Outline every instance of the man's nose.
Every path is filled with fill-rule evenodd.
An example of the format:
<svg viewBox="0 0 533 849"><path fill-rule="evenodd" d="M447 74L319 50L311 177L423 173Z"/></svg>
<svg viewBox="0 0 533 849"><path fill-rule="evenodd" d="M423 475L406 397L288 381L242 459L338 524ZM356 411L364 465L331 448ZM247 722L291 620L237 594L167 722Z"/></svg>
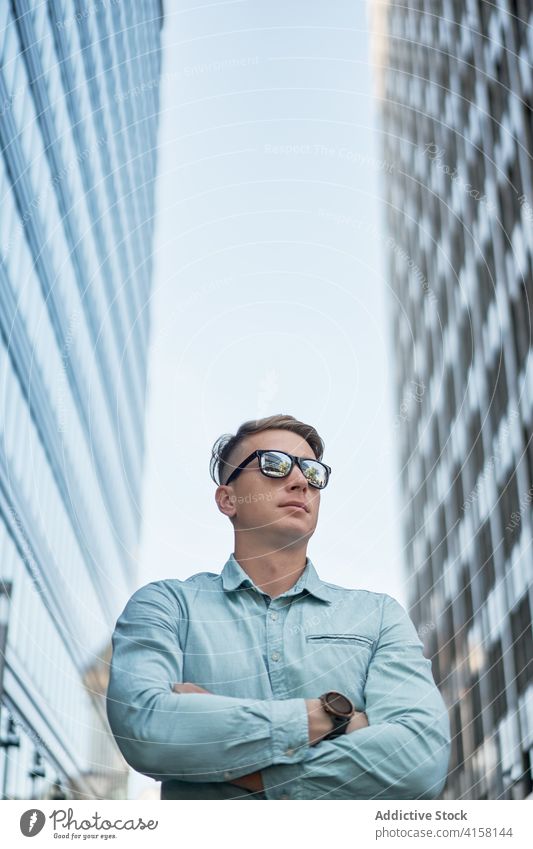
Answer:
<svg viewBox="0 0 533 849"><path fill-rule="evenodd" d="M289 484L291 488L300 487L306 489L308 488L308 482L304 475L296 463L289 477Z"/></svg>

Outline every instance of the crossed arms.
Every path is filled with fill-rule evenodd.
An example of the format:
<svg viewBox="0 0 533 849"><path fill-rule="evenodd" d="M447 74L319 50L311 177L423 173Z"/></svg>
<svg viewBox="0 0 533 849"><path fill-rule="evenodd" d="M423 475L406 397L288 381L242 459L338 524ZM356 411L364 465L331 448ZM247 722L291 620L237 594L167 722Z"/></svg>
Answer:
<svg viewBox="0 0 533 849"><path fill-rule="evenodd" d="M316 745L332 730L333 726L332 722L324 711L321 704L320 699L305 699L306 709L308 714L309 736L309 745ZM260 770L233 780L229 782L253 792L265 790ZM179 683L173 685L173 691L177 693L202 693L210 695L209 691L191 682ZM350 733L368 725L368 721L365 712L356 712L347 727L345 733Z"/></svg>
<svg viewBox="0 0 533 849"><path fill-rule="evenodd" d="M437 798L444 786L449 763L450 731L447 711L431 675L431 662L425 658L414 625L398 602L385 595L380 633L365 685L365 714L359 714L352 732L330 740L314 739L308 703L304 698L263 700L206 694L183 682L183 657L177 640L175 603L157 581L134 594L118 621L113 638L113 656L107 698L108 719L118 745L128 763L138 771L162 781L174 779L190 782L231 782L255 791L262 787L268 799L279 799L290 786L292 798L383 799Z"/></svg>

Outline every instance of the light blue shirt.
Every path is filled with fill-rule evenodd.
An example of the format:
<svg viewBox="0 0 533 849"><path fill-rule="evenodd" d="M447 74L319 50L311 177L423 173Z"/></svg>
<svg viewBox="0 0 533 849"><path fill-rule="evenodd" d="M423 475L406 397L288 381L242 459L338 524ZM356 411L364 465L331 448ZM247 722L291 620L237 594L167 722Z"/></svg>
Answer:
<svg viewBox="0 0 533 849"><path fill-rule="evenodd" d="M106 709L110 725L124 757L134 769L163 782L161 796L165 799L429 799L438 797L444 786L449 765L450 731L448 715L414 625L403 607L388 594L345 588L321 581L309 557L297 584L273 600L250 580L232 553L220 574L199 573L184 581L172 579L153 582L136 591L116 623ZM331 689L351 697L357 710L366 712L369 726L311 747L308 742L308 721L305 699L314 698ZM253 794L230 783L232 779L260 770L265 791ZM194 682L215 695L172 693L175 682Z"/></svg>

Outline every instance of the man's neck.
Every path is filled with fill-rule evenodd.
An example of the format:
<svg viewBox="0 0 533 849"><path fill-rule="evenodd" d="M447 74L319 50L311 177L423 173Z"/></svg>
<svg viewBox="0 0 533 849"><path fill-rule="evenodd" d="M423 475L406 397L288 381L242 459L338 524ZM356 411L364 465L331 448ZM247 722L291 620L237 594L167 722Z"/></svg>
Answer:
<svg viewBox="0 0 533 849"><path fill-rule="evenodd" d="M254 546L253 550L246 550L246 546L236 541L234 548L234 557L253 582L257 586L273 598L277 597L293 586L297 582L305 568L307 543L296 548L289 548L279 551L266 550L261 552Z"/></svg>

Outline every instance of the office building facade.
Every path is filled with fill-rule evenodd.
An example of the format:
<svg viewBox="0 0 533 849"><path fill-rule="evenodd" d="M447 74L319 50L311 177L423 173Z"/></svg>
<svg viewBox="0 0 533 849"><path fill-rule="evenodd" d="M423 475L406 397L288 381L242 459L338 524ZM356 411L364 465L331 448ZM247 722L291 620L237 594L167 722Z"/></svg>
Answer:
<svg viewBox="0 0 533 849"><path fill-rule="evenodd" d="M521 799L533 796L533 525L533 8L526 0L473 1L419 0L376 2L372 6L373 48L380 134L388 170L382 181L384 233L392 333L398 426L393 433L398 453L409 609L433 663L434 675L449 708L453 739L452 759L444 799Z"/></svg>
<svg viewBox="0 0 533 849"><path fill-rule="evenodd" d="M110 638L116 618L134 587L144 446L144 427L161 48L162 9L159 0L128 4L115 1L15 0L0 3L0 632L0 779L3 798L114 798L126 795L126 770L107 725L104 701Z"/></svg>

